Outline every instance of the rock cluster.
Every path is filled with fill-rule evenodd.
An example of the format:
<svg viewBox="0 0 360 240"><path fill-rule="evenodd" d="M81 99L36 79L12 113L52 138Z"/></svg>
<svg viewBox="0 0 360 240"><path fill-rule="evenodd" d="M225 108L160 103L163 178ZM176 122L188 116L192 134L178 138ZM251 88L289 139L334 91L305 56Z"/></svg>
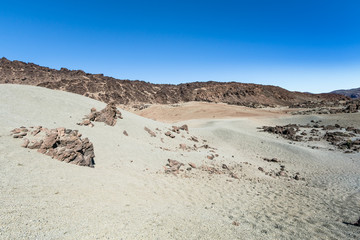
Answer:
<svg viewBox="0 0 360 240"><path fill-rule="evenodd" d="M295 124L287 124L289 125L281 126L277 126L273 127L269 126L264 126L262 127L263 131L275 134L281 135L283 138L295 141L301 141L302 137L301 135L296 135L296 133L300 131L299 126Z"/></svg>
<svg viewBox="0 0 360 240"><path fill-rule="evenodd" d="M61 161L78 165L92 167L94 166L94 157L95 157L93 144L86 138L82 139L81 135L78 131L64 128L49 129L39 126L37 127L31 127L28 129L24 127L18 128L11 131L13 137L16 138L25 137L24 133L28 133L25 135L31 139L25 138L22 147L31 149L35 149L39 152Z"/></svg>
<svg viewBox="0 0 360 240"><path fill-rule="evenodd" d="M192 169L199 171L208 173L210 175L214 175L212 174L219 175L227 175L232 178L236 179L240 179L239 176L233 171L237 168L235 166L231 167L227 166L226 164L218 165L213 164L212 166L202 164L200 167L195 167L197 166L193 163L189 163L189 167L186 169L189 173ZM169 159L168 158L168 162L164 168L165 168L165 173L168 174L172 173L172 174L176 175L184 171L181 167L186 165L178 161Z"/></svg>
<svg viewBox="0 0 360 240"><path fill-rule="evenodd" d="M295 180L305 180L305 178L301 177L299 172L294 173L296 174L292 174L287 170L285 169L285 165L280 165L280 170L274 170L272 169L268 171L264 170L264 168L260 167L258 169L259 171L264 172L264 174L269 176L272 177L279 177L286 178L290 180L292 179Z"/></svg>
<svg viewBox="0 0 360 240"><path fill-rule="evenodd" d="M318 105L314 106L310 105L305 108L310 108L312 109L297 111L290 113L293 115L302 115L323 114L329 114L350 113L355 113L359 111L360 111L360 101L358 100L351 100L353 101L349 101L344 104L339 104L333 107L325 107L322 105ZM297 107L304 107L306 106L301 105Z"/></svg>
<svg viewBox="0 0 360 240"><path fill-rule="evenodd" d="M180 133L180 131L186 131L188 133L189 133L188 130L189 131L188 127L186 124L179 127L177 126L172 126L172 129L169 129L171 130L164 133L165 135L166 136L171 138L175 138L175 135L173 133L181 134Z"/></svg>
<svg viewBox="0 0 360 240"><path fill-rule="evenodd" d="M113 127L116 123L118 118L119 119L123 119L122 118L121 112L116 108L116 106L115 102L110 102L105 108L100 111L98 111L94 108L91 109L91 113L83 118L83 122L79 123L78 124L78 125L93 126L93 125L92 121L99 122L103 122L108 125Z"/></svg>
<svg viewBox="0 0 360 240"><path fill-rule="evenodd" d="M206 172L210 174L226 174L230 176L232 178L239 179L238 175L234 172L235 167L230 167L225 164L220 165L222 166L212 165L214 166L202 165L199 168L199 169Z"/></svg>
<svg viewBox="0 0 360 240"><path fill-rule="evenodd" d="M168 162L165 167L165 173L169 174L170 173L175 174L175 175L179 173L181 167L185 165L184 164L176 160L174 160L168 159Z"/></svg>
<svg viewBox="0 0 360 240"><path fill-rule="evenodd" d="M333 125L320 125L320 122L312 121L312 124L301 125L295 124L290 124L283 126L277 126L273 127L269 126L264 126L261 128L263 131L279 135L284 138L293 141L319 141L324 140L338 149L345 152L345 153L358 152L360 151L360 129L355 128L351 127L344 128L337 124ZM319 147L312 146L308 146L314 149Z"/></svg>
<svg viewBox="0 0 360 240"><path fill-rule="evenodd" d="M263 158L264 161L277 163L280 162L277 158L270 158L272 159L268 158Z"/></svg>
<svg viewBox="0 0 360 240"><path fill-rule="evenodd" d="M26 136L27 136L29 130L26 128L22 126L23 127L13 129L11 132L11 134L13 137L14 138L22 138Z"/></svg>
<svg viewBox="0 0 360 240"><path fill-rule="evenodd" d="M172 126L172 132L179 134L180 133L180 129L181 130L188 132L189 130L187 125L186 124L179 127L177 126Z"/></svg>
<svg viewBox="0 0 360 240"><path fill-rule="evenodd" d="M170 131L166 131L168 132L165 132L165 136L167 136L171 138L175 138L175 134L174 136Z"/></svg>

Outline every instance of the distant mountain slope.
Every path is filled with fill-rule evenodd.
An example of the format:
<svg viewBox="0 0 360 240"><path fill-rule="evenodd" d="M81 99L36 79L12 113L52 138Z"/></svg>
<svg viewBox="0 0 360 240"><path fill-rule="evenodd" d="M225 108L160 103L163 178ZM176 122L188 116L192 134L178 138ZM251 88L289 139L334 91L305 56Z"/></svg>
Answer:
<svg viewBox="0 0 360 240"><path fill-rule="evenodd" d="M351 98L360 98L360 88L353 88L355 89L343 90L336 90L330 93L332 93L343 95Z"/></svg>
<svg viewBox="0 0 360 240"><path fill-rule="evenodd" d="M340 95L332 94L314 94L295 92L291 92L277 86L273 86L232 82L223 83L221 82L196 82L176 85L164 84L154 84L142 81L121 80L99 74L89 74L79 70L69 70L65 68L58 70L40 66L32 63L27 63L19 61L11 61L3 57L0 61L0 83L34 85L76 93L98 100L105 102L114 101L119 104L130 104L148 103L152 104L156 103L163 104L195 101L218 102L255 107L261 105L267 106L276 105L289 106L310 101L327 103L347 98Z"/></svg>

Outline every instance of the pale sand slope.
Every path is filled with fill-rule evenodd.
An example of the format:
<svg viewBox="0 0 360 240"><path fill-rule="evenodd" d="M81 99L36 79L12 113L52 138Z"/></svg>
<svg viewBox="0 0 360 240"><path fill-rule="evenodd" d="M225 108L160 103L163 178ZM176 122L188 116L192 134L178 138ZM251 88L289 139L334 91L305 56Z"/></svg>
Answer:
<svg viewBox="0 0 360 240"><path fill-rule="evenodd" d="M190 134L206 139L209 145L218 148L219 157L212 161L207 159L208 149L188 152L178 150L178 143L194 143L178 135L172 140L163 134L168 125L147 119L122 111L124 119L119 121L115 127L106 126L102 123L96 123L94 128L76 125L92 106L101 110L106 104L78 95L30 86L0 85L0 239L7 239L360 239L360 228L342 223L356 221L360 215L360 155L331 152L325 149L313 149L306 147L307 143L290 144L285 140L257 130L256 127L264 125L306 122L312 119L322 119L325 123L339 120L343 124L359 126L360 114L313 117L309 116L273 118L247 118L227 120L189 120ZM77 129L94 143L96 168L81 167L61 162L32 150L20 147L22 140L12 138L9 133L14 127L41 125L48 128L63 127ZM192 162L197 164L214 162L227 164L240 163L239 181L226 175L213 175L193 169L188 178L163 174L163 167L169 157L185 163ZM261 166L265 169L279 169L279 164L264 162L261 157L278 157L290 172L300 172L306 181L293 181L266 176L256 168ZM154 139L144 130L144 126L162 129L163 144L160 139L160 132ZM122 134L123 129L129 133L128 138ZM166 147L171 151L164 151L159 147ZM232 225L233 221L239 222L239 226Z"/></svg>

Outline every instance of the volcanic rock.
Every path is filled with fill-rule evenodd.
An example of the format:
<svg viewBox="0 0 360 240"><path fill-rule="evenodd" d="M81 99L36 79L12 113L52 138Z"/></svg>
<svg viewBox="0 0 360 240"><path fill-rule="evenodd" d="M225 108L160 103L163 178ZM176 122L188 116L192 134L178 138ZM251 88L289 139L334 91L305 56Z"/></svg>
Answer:
<svg viewBox="0 0 360 240"><path fill-rule="evenodd" d="M253 107L273 106L277 105L286 106L303 106L318 105L322 106L348 99L347 97L335 94L314 94L295 92L291 92L279 87L263 85L238 83L236 82L200 82L186 83L177 85L161 84L152 84L147 82L139 81L121 80L99 74L88 74L81 70L69 70L64 68L57 70L39 66L35 64L18 61L10 61L3 57L0 61L0 83L33 85L70 92L82 95L107 103L114 101L117 104L137 105L152 104L171 104L194 101L217 102Z"/></svg>
<svg viewBox="0 0 360 240"><path fill-rule="evenodd" d="M168 159L168 163L166 165L165 169L165 173L172 173L176 175L177 174L178 174L181 167L182 166L184 166L184 164L176 160L174 160Z"/></svg>
<svg viewBox="0 0 360 240"><path fill-rule="evenodd" d="M359 220L355 223L353 224L356 226L360 226L360 217Z"/></svg>
<svg viewBox="0 0 360 240"><path fill-rule="evenodd" d="M188 163L190 167L195 168L196 168L196 165L193 163Z"/></svg>
<svg viewBox="0 0 360 240"><path fill-rule="evenodd" d="M110 126L114 126L116 123L118 118L122 120L122 116L121 113L116 107L116 106L115 102L110 102L105 108L98 112L95 108L91 108L91 113L84 118L82 123L78 123L78 125L82 125L89 126L87 125L93 126L92 122L90 121L103 122Z"/></svg>
<svg viewBox="0 0 360 240"><path fill-rule="evenodd" d="M175 138L175 137L170 131L166 131L168 132L165 132L165 135L171 138Z"/></svg>
<svg viewBox="0 0 360 240"><path fill-rule="evenodd" d="M156 137L156 136L155 132L154 132L148 128L147 127L143 127L145 128L143 129L149 133L151 137Z"/></svg>
<svg viewBox="0 0 360 240"><path fill-rule="evenodd" d="M180 150L181 148L184 152L187 148L186 144L180 144L179 146Z"/></svg>
<svg viewBox="0 0 360 240"><path fill-rule="evenodd" d="M33 132L44 134L37 136L31 136L36 139L30 140L26 139L22 145L22 147L33 149L38 149L38 152L45 154L54 158L58 160L82 166L94 167L94 151L93 144L86 138L81 140L81 134L75 130L73 131L63 128L52 129L50 130L39 127Z"/></svg>
<svg viewBox="0 0 360 240"><path fill-rule="evenodd" d="M25 138L23 144L22 143L21 147L27 148L30 142L27 138Z"/></svg>

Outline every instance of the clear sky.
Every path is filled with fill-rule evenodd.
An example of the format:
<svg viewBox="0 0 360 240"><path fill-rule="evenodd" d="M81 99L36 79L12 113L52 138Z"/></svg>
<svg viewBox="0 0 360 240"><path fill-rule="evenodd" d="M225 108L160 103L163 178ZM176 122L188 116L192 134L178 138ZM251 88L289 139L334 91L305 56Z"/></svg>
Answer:
<svg viewBox="0 0 360 240"><path fill-rule="evenodd" d="M136 79L156 83L179 83L197 81L234 81L275 85L291 90L315 92L326 92L337 89L360 87L360 0L278 0L198 1L194 0L140 1L23 1L0 1L0 55L12 60L20 60L54 68L66 67L70 69L80 69L92 73L100 73L122 79Z"/></svg>

